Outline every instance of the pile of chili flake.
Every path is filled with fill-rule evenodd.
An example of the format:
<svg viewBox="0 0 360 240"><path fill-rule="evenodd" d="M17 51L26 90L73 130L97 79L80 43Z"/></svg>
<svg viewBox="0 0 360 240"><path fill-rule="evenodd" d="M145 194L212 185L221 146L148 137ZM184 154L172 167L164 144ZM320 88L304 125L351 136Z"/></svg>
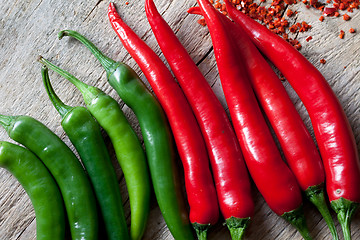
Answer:
<svg viewBox="0 0 360 240"><path fill-rule="evenodd" d="M259 3L254 2L254 0L231 0L234 5L241 11L266 26L273 32L281 36L299 50L302 47L298 40L290 38L287 32L295 33L308 31L311 27L308 23L304 21L296 22L290 26L288 20L286 20L285 16L290 18L298 13L293 11L288 7L299 2L299 0L272 0L271 5L266 7L261 5L267 1L265 0L259 0ZM360 4L360 0L302 0L301 3L306 5L306 8L314 8L321 11L322 15L318 20L322 22L326 18L323 16L336 17L342 17L342 19L346 21L350 20L350 16L346 13L339 13L342 12L353 12L354 9L359 9ZM227 15L225 4L220 2L220 0L210 0L211 3L221 12L225 15ZM340 39L344 37L345 33L342 29L339 34ZM203 25L205 25L204 19L200 19L198 22ZM350 28L349 33L355 33L356 29ZM309 36L305 41L309 41L313 38Z"/></svg>

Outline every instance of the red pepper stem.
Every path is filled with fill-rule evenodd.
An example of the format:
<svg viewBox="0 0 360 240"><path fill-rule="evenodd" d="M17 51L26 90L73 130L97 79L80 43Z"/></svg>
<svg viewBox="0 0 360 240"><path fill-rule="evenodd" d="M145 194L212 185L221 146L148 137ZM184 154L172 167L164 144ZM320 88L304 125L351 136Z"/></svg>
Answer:
<svg viewBox="0 0 360 240"><path fill-rule="evenodd" d="M62 102L56 94L50 82L50 80L48 72L48 68L45 66L43 66L41 71L42 73L43 82L47 93L56 110L57 110L62 118L64 118L66 114L72 110L74 108L73 107L66 105Z"/></svg>
<svg viewBox="0 0 360 240"><path fill-rule="evenodd" d="M310 235L308 228L306 224L305 215L304 217L302 206L300 206L300 207L294 210L287 212L286 212L280 216L283 218L295 227L300 233L304 239L305 240L312 240L312 238Z"/></svg>
<svg viewBox="0 0 360 240"><path fill-rule="evenodd" d="M72 75L66 71L58 67L46 59L40 56L39 58L39 62L40 62L50 69L54 71L75 85L75 86L82 94L86 105L91 105L91 103L101 92L102 91L96 88L97 87L90 86L82 82Z"/></svg>
<svg viewBox="0 0 360 240"><path fill-rule="evenodd" d="M345 240L351 240L351 232L350 225L351 219L359 207L360 203L357 203L346 199L341 197L340 199L335 200L331 201L331 206L337 214L338 220L342 228L344 239Z"/></svg>
<svg viewBox="0 0 360 240"><path fill-rule="evenodd" d="M324 188L324 184L319 184L321 185L311 186L305 190L306 197L314 204L321 214L327 224L332 235L334 240L339 240L338 233L337 233L335 225L329 210L325 199Z"/></svg>
<svg viewBox="0 0 360 240"><path fill-rule="evenodd" d="M111 71L111 68L116 62L110 58L104 55L95 45L82 35L75 31L69 30L64 30L59 32L58 36L59 40L63 38L63 36L67 36L72 37L79 41L87 47L91 52L100 62L107 72Z"/></svg>
<svg viewBox="0 0 360 240"><path fill-rule="evenodd" d="M206 240L207 238L207 232L211 225L209 224L201 224L194 222L196 223L192 223L192 225L196 232L198 240Z"/></svg>
<svg viewBox="0 0 360 240"><path fill-rule="evenodd" d="M231 217L227 219L226 220L225 224L226 224L230 232L232 240L239 240L243 239L245 231L247 228L249 224L250 220L250 218L241 218Z"/></svg>

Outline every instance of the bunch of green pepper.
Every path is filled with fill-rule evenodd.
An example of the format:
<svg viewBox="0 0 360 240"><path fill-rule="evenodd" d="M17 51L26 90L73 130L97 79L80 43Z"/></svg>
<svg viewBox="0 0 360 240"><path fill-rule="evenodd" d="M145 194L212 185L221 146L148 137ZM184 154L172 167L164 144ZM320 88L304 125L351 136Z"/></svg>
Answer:
<svg viewBox="0 0 360 240"><path fill-rule="evenodd" d="M176 155L172 134L163 110L154 95L150 92L132 69L125 64L116 62L105 56L91 43L81 35L73 31L62 31L58 36L68 35L75 36L89 47L106 69L109 83L118 93L123 101L133 110L139 121L145 145L145 152L138 137L128 122L117 101L97 88L87 85L42 57L38 59L43 65L41 71L45 89L52 103L61 116L61 125L80 156L81 162L67 145L47 127L37 120L28 116L10 116L0 115L0 123L11 138L27 148L4 142L0 142L0 166L10 171L24 187L33 203L37 219L37 239L64 239L66 226L65 216L67 216L72 239L141 239L145 231L149 214L152 188L154 188L159 205L165 220L172 233L180 236L184 232L191 233L186 239L193 238L187 216L175 167ZM81 92L87 107L72 107L63 103L56 94L50 82L48 68L53 70L75 85ZM107 133L112 143L126 182L129 195L131 215L130 233L128 230L119 187L115 170L101 132L101 127ZM104 222L105 236L100 236L99 223Z"/></svg>

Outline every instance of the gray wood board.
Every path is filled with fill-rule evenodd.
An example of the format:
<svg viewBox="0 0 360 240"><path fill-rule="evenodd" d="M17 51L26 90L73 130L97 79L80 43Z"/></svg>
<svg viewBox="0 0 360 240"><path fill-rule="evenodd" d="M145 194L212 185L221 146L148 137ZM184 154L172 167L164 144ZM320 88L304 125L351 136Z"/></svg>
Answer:
<svg viewBox="0 0 360 240"><path fill-rule="evenodd" d="M60 125L60 117L50 102L42 84L40 69L41 65L35 60L41 55L77 76L80 80L100 88L120 102L127 117L141 138L140 131L136 118L129 108L123 104L115 92L106 81L105 71L87 49L75 41L65 38L61 41L56 38L59 30L70 29L78 31L86 36L106 54L113 59L124 62L133 68L145 83L149 85L137 65L124 48L108 22L107 13L108 2L100 0L80 1L49 1L37 0L17 1L3 0L0 9L0 103L0 113L11 115L29 115L41 121L58 135L73 151L74 149ZM357 145L360 150L360 42L360 33L351 34L347 32L352 27L360 31L360 10L348 14L353 18L349 21L344 21L340 18L325 18L324 23L318 20L321 14L318 10L305 8L304 4L300 3L289 7L298 13L295 18L304 20L313 26L309 31L296 36L303 46L301 51L321 72L329 82L344 108L355 135ZM196 0L176 0L166 1L154 0L159 11L175 32L203 73L224 107L227 108L221 87L213 53L210 36L207 29L196 23L198 17L185 13L189 7L196 6ZM36 239L36 227L35 214L30 200L21 186L7 171L0 168L0 239ZM301 239L300 233L270 210L254 186L256 209L254 218L246 234L246 239ZM145 16L143 2L131 1L126 6L125 1L115 1L118 11L128 25L164 60ZM172 239L154 199L152 206L148 225L144 239ZM50 76L54 88L62 100L69 105L84 105L81 96L74 86L50 71ZM316 239L331 239L327 226L321 216L311 204L305 201L304 208L311 234ZM209 231L209 239L231 239L228 230L222 224L222 218L219 223ZM286 81L284 84L300 114L311 131L310 121L303 106ZM128 223L130 219L129 203L125 184L120 167L116 165ZM353 239L360 239L360 214L358 212L352 221ZM13 142L4 130L0 128L0 140ZM341 29L345 31L345 39L339 39L338 34ZM341 229L336 219L336 228L340 234ZM305 40L309 35L314 38L309 42ZM326 64L319 64L322 58L326 59ZM112 152L114 164L116 160Z"/></svg>

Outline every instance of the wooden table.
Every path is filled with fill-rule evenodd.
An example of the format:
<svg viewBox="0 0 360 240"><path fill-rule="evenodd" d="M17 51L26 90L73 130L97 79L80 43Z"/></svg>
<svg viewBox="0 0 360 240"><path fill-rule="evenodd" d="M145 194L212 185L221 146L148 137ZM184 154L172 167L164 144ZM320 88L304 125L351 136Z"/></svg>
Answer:
<svg viewBox="0 0 360 240"><path fill-rule="evenodd" d="M40 54L72 73L85 82L100 88L120 102L126 115L139 135L140 131L136 118L129 108L123 104L115 92L106 81L105 72L96 59L82 46L76 41L65 38L61 41L57 39L58 30L69 29L79 31L95 43L109 57L124 62L133 67L147 85L147 81L132 58L128 54L111 28L107 18L107 1L98 0L78 1L49 1L37 0L17 1L3 0L0 9L0 113L11 115L29 115L41 121L59 136L74 150L72 145L60 126L60 117L50 102L42 84L40 69L41 65L36 60ZM322 12L315 9L307 9L304 4L298 3L289 8L299 13L289 21L301 19L312 25L310 31L293 36L303 45L301 52L321 71L332 87L345 110L355 135L358 148L360 147L360 33L350 34L348 30L352 27L360 32L360 10L349 13L351 20L346 22L340 18L326 18L323 23L318 20ZM227 109L220 83L208 29L196 23L198 16L192 16L186 13L186 9L196 5L196 0L178 0L164 1L156 0L155 2L160 12L173 29L205 76L223 105ZM35 215L29 198L14 177L4 170L0 168L0 239L35 239L36 233ZM265 239L302 239L296 230L270 210L254 186L253 190L256 201L256 212L245 238L254 240ZM121 16L160 56L164 59L155 40L145 16L143 2L130 0L128 6L124 0L116 0L116 5ZM172 239L154 199L149 221L144 239ZM332 239L324 221L314 207L309 202L305 202L304 207L309 228L314 239ZM84 105L81 95L71 84L51 72L50 76L54 87L62 100L69 105ZM227 229L222 224L223 218L209 231L209 239L231 239ZM304 108L296 95L285 82L290 95L306 124L311 129L310 122ZM360 213L357 213L352 221L353 239L360 239ZM130 219L129 204L125 184L122 179L120 183L127 219ZM0 140L11 141L5 131L0 129ZM344 40L338 37L340 29L345 31ZM122 174L121 169L117 166L119 181ZM305 40L309 35L314 38L309 42ZM322 58L326 59L326 64L319 63ZM337 230L341 233L340 227L336 219Z"/></svg>

